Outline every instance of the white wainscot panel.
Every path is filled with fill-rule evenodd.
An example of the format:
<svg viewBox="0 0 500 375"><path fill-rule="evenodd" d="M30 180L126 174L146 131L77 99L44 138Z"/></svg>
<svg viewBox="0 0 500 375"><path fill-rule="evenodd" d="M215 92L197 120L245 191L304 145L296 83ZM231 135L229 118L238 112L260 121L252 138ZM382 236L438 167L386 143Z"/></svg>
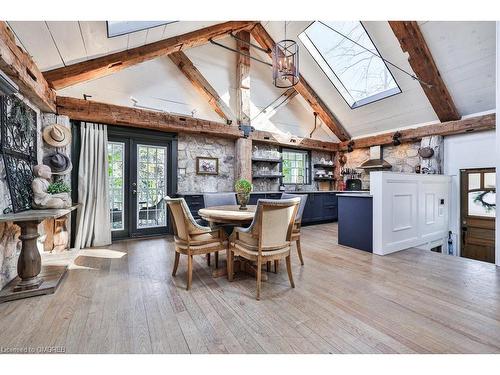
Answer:
<svg viewBox="0 0 500 375"><path fill-rule="evenodd" d="M370 176L374 206L373 217L373 241L375 254L383 255L412 247L427 247L443 243L448 231L450 184L450 177L441 175L428 175L408 174L389 172L372 172Z"/></svg>

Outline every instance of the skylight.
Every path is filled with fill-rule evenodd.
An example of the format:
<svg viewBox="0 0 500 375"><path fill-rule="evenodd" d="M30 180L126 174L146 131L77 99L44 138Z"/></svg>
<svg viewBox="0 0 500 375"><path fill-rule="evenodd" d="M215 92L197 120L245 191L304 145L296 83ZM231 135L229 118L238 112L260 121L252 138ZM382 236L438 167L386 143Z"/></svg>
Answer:
<svg viewBox="0 0 500 375"><path fill-rule="evenodd" d="M395 80L360 21L336 22L315 21L300 34L299 38L314 59L352 109L383 99L402 92Z"/></svg>
<svg viewBox="0 0 500 375"><path fill-rule="evenodd" d="M107 26L108 38L110 38L135 32L175 22L177 21L107 21Z"/></svg>

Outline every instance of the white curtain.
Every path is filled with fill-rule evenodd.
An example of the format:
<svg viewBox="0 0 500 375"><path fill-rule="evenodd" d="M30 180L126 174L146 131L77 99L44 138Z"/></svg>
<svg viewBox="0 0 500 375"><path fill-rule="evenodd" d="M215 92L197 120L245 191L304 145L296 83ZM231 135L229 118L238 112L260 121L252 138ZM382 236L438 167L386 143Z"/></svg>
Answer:
<svg viewBox="0 0 500 375"><path fill-rule="evenodd" d="M75 248L82 248L109 245L111 242L111 227L109 210L108 191L108 184L107 129L106 125L89 123L81 123L81 147L79 160L78 181L78 199L80 206L78 210L76 231Z"/></svg>

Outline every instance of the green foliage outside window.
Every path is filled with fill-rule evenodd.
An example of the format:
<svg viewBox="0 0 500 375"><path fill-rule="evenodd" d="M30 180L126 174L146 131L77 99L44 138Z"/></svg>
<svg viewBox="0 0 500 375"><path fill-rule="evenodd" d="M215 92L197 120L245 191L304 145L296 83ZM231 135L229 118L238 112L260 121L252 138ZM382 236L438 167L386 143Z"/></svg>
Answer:
<svg viewBox="0 0 500 375"><path fill-rule="evenodd" d="M309 153L306 151L287 149L283 149L282 154L282 166L283 180L282 180L284 184L310 184Z"/></svg>

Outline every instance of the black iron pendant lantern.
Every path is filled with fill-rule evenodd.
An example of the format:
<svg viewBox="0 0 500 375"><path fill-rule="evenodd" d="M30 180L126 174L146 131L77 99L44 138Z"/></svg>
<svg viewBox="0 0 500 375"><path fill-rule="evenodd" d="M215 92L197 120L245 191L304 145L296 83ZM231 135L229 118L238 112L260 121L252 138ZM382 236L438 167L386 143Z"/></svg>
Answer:
<svg viewBox="0 0 500 375"><path fill-rule="evenodd" d="M276 44L273 51L273 84L279 88L288 88L296 85L299 81L299 46L294 40L286 39L286 20L285 22L285 39L278 42Z"/></svg>
<svg viewBox="0 0 500 375"><path fill-rule="evenodd" d="M276 87L283 88L288 88L296 85L299 81L299 46L295 41L286 39L276 43L273 53L273 83Z"/></svg>

